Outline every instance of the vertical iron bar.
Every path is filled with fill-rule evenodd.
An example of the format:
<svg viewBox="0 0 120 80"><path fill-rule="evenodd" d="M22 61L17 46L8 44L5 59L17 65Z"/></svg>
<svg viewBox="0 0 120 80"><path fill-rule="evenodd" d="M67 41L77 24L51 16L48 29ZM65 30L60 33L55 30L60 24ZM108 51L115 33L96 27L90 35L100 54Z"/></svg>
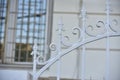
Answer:
<svg viewBox="0 0 120 80"><path fill-rule="evenodd" d="M37 56L37 51L38 47L37 46L37 42L35 41L34 43L32 55L33 55L33 80L37 80L36 75L36 68L37 64L36 60Z"/></svg>
<svg viewBox="0 0 120 80"><path fill-rule="evenodd" d="M59 38L58 43L58 53L60 56L61 52L61 48L62 36L62 26L63 28L62 17L59 21L58 26L58 38L59 36L58 40ZM59 57L57 65L57 80L60 80L60 70L61 66L60 68L61 64L61 61Z"/></svg>
<svg viewBox="0 0 120 80"><path fill-rule="evenodd" d="M82 27L83 31L82 33L82 37L83 41L82 39L83 43L85 40L85 29L86 15L86 11L84 5L84 1L82 5L82 11L81 9L82 15ZM86 49L84 44L82 47L82 67L81 80L85 80L85 51Z"/></svg>
<svg viewBox="0 0 120 80"><path fill-rule="evenodd" d="M109 32L109 28L110 20L109 22L110 18L110 0L106 0L106 26L107 32L107 36L106 49L106 75L105 80L110 80L109 76L110 78L110 70L109 72L110 68L110 43Z"/></svg>
<svg viewBox="0 0 120 80"><path fill-rule="evenodd" d="M77 48L77 79L79 80L80 78L80 65L81 67L80 62L80 55L81 51L80 48ZM81 19L81 12L83 11L81 11L83 7L82 8L83 4L82 6L83 2L83 0L79 0L79 4L77 5L79 5L79 9L80 13L79 12L78 16L79 23L78 23L80 28L81 27L80 24L81 25L83 21Z"/></svg>

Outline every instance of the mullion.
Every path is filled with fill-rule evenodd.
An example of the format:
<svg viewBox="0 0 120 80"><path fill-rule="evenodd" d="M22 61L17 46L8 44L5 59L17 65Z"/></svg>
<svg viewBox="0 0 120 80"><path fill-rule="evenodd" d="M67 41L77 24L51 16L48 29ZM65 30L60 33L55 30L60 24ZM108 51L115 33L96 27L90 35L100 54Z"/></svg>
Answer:
<svg viewBox="0 0 120 80"><path fill-rule="evenodd" d="M44 30L45 26L41 25L42 30L41 34L41 38L44 37L44 32L45 34ZM41 47L41 50L39 51L43 51L43 52L40 53L43 55L44 51L44 48L43 50L44 45L43 45ZM42 0L41 4L41 8L42 10L43 9L43 5L44 1ZM44 23L43 19L43 15L41 18L41 23L43 24ZM42 44L44 44L44 40L46 39L42 39L41 42ZM41 10L41 14L42 13L44 12Z"/></svg>
<svg viewBox="0 0 120 80"><path fill-rule="evenodd" d="M33 35L28 37L32 39L32 45L34 42L34 38L36 38L35 35L36 30L35 32L36 28L36 15L35 17L36 11L36 0L35 1L35 2L30 1L35 4L32 4L35 6L32 6L34 10L33 14L34 14L33 18L35 18L31 20L33 20L33 23L32 30L29 29L29 33L33 33L31 34ZM25 55L27 55L26 58L27 58L26 61L28 61L29 54L29 53ZM30 18L31 18L31 17L30 16ZM30 43L30 42L29 41L29 43ZM29 51L29 50L28 49L28 51Z"/></svg>
<svg viewBox="0 0 120 80"><path fill-rule="evenodd" d="M34 40L38 38L36 36L35 38L36 29L37 25L36 27L36 17L38 16L34 16L37 14L36 11L37 2L38 1L34 0L34 2L32 1L30 2L35 3L33 5L35 6L32 6L34 10L33 13L34 17L33 15L33 20L32 18L33 22L32 31L29 32L32 33L32 38L31 36L32 42L32 44L34 44ZM27 53L27 57L30 57L29 53L28 55ZM27 60L28 62L28 59Z"/></svg>
<svg viewBox="0 0 120 80"><path fill-rule="evenodd" d="M22 19L21 30L22 28L21 32L22 30L21 37L22 35L23 37L24 32L23 34L24 28L24 17L23 17L25 14L25 0L21 1L23 2L22 9ZM22 40L25 38L22 37L21 39L21 43L23 44ZM21 48L21 54L23 50ZM22 57L22 53L21 56L19 57Z"/></svg>
<svg viewBox="0 0 120 80"><path fill-rule="evenodd" d="M43 53L44 53L44 49L45 49L45 38L44 38L43 43L44 45L43 45ZM44 8L43 6L44 6L44 2L46 6L46 0L43 0L43 3L42 3L42 10ZM42 37L44 36L45 37L45 28L46 28L44 24L44 31L42 35ZM44 17L45 19L42 19L42 20L45 20L43 21L45 23L46 22L46 19L45 16ZM41 11L43 13L43 11ZM45 8L47 8L45 7ZM44 1L45 1L45 2ZM43 26L42 27L43 27Z"/></svg>
<svg viewBox="0 0 120 80"><path fill-rule="evenodd" d="M30 27L29 29L30 25L29 22L30 24L30 15L31 9L30 11L31 7L31 0L29 0L28 5L29 9L28 10L28 20L27 31L28 29L27 34L26 41L26 45L29 45L29 31ZM29 52L27 46L26 48L26 62L28 60L28 56Z"/></svg>
<svg viewBox="0 0 120 80"><path fill-rule="evenodd" d="M38 16L34 16L34 20L33 33L33 37L36 37L35 36L35 32L36 34L35 29L37 27L36 24L36 17ZM36 12L36 5L37 1L35 0L35 1L34 5L35 3L34 10L34 14L38 14ZM33 44L34 42L34 38L33 39Z"/></svg>
<svg viewBox="0 0 120 80"><path fill-rule="evenodd" d="M41 33L39 37L40 43L41 45L42 44L42 40L41 39L42 35L42 31L40 33ZM40 26L39 26L41 30L42 30L42 25L41 27L42 19L42 15L40 18ZM40 9L42 8L42 0L40 0ZM42 14L41 10L39 10L41 15L41 12ZM40 52L41 50L41 46L40 44Z"/></svg>
<svg viewBox="0 0 120 80"><path fill-rule="evenodd" d="M40 34L39 36L40 30L40 18L39 16L39 20L38 29L38 37L37 41L39 42L39 40ZM40 6L39 4L39 8L40 10ZM39 13L40 15L40 11L39 9Z"/></svg>
<svg viewBox="0 0 120 80"><path fill-rule="evenodd" d="M0 14L1 12L1 17L5 17L3 16L4 12L4 0L2 0L1 3L2 7L1 8ZM3 27L3 19L1 19L1 31Z"/></svg>
<svg viewBox="0 0 120 80"><path fill-rule="evenodd" d="M45 32L45 25L44 28L41 24L43 30L42 33L42 37L41 38L45 36L44 34ZM43 51L42 54L44 53L44 45L43 45L40 47L42 48L41 51ZM41 5L42 7L41 8L43 9L43 5L45 0L42 0L42 4ZM44 21L43 20L43 16L40 18L42 19L42 23L46 22ZM45 39L43 39L41 40L43 44L44 44ZM42 9L41 12L42 13L43 13Z"/></svg>
<svg viewBox="0 0 120 80"><path fill-rule="evenodd" d="M20 29L21 27L20 32L20 42L18 43L20 43L18 51L19 51L18 54L18 61L21 61L21 55L22 51L21 53L22 43L22 35L23 31L22 33L23 27L23 17L21 19L21 25ZM22 7L22 16L25 16L24 15L24 0L22 0L22 4L23 2ZM20 3L19 6L21 6Z"/></svg>

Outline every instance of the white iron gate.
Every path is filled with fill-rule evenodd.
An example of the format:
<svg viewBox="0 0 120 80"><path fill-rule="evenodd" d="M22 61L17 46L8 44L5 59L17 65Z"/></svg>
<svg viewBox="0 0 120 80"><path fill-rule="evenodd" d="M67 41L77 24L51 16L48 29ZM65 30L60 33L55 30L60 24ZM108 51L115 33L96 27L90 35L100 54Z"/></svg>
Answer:
<svg viewBox="0 0 120 80"><path fill-rule="evenodd" d="M56 50L58 54L58 55L55 56L51 58L47 61L44 61L44 57L37 52L37 43L36 41L33 47L33 52L31 53L33 56L33 80L37 80L40 75L48 68L57 61L58 61L57 64L58 62L57 68L58 66L57 71L58 69L57 74L57 80L60 80L60 66L61 60L60 62L61 57L62 57L67 54L71 51L79 47L82 47L82 69L81 80L85 80L85 53L86 47L84 45L91 42L105 38L106 38L106 66L105 73L106 71L105 75L106 73L105 78L105 80L111 80L109 79L110 73L110 37L115 37L120 36L120 32L116 30L114 30L110 24L110 1L108 0L106 0L106 21L104 22L102 21L98 21L98 24L102 24L104 27L104 32L100 33L102 34L93 35L95 34L90 34L86 26L86 10L84 6L84 0L83 3L81 12L82 22L82 26L81 28L79 27L72 29L74 30L73 34L77 34L75 32L76 30L79 31L79 38L75 43L69 44L64 41L64 36L62 34L63 28L62 30L63 25L62 20L61 18L58 24L58 34L59 38L58 45L57 45L53 43L51 43L50 48L51 50L55 50L56 47ZM45 65L38 71L36 71L36 66L39 65ZM61 46L63 45L69 47L63 51L61 51ZM89 37L90 35L90 38L85 38L86 33ZM92 29L93 27L91 26L87 26ZM100 28L102 26L98 26L98 25L96 26ZM113 32L110 32L111 31Z"/></svg>

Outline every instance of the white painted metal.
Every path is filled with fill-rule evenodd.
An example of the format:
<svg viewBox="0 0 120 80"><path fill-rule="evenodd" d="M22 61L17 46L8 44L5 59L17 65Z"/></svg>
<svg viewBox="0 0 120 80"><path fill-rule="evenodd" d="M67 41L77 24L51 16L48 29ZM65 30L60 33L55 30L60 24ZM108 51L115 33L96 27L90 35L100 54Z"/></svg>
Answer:
<svg viewBox="0 0 120 80"><path fill-rule="evenodd" d="M107 37L107 35L105 34L102 35L100 35L96 37L92 37L87 39L83 42L78 42L72 45L72 46L65 50L60 53L62 54L59 54L50 59L46 62L44 67L43 67L39 70L37 71L39 72L35 72L37 73L32 75L36 76L37 79L47 68L48 68L57 61L58 61L58 59L69 53L71 51L79 47L81 47L81 46L91 42L93 42ZM113 33L109 34L109 37L113 37L120 36L120 33ZM44 63L44 62L43 61L43 63ZM34 64L34 63L33 62L33 64ZM33 65L33 67L34 67L34 66Z"/></svg>
<svg viewBox="0 0 120 80"><path fill-rule="evenodd" d="M61 54L61 48L62 36L62 29L63 25L62 20L62 16L58 24L58 38L59 36L58 45L58 49L57 47L58 54ZM60 70L61 66L60 68L61 64L61 61L59 57L57 67L57 80L60 80Z"/></svg>
<svg viewBox="0 0 120 80"><path fill-rule="evenodd" d="M109 68L110 66L110 45L109 47L110 43L109 38L111 37L115 37L120 36L120 32L113 30L111 26L110 28L110 3L109 5L110 1L108 0L106 0L106 21L105 25L103 21L98 21L98 23L100 23L104 25L105 26L104 29L105 27L105 32L100 33L102 34L93 35L88 32L87 33L86 27L87 29L86 24L86 12L84 6L84 4L81 11L82 16L81 14L82 20L82 29L80 28L75 28L72 30L78 30L80 35L79 34L79 39L75 42L71 44L72 43L66 43L64 40L64 36L62 34L62 29L63 25L62 20L61 18L60 21L58 24L59 28L58 31L58 35L59 39L58 46L56 44L52 43L51 42L50 49L53 50L58 50L55 52L59 53L57 55L51 58L47 61L41 61L44 57L40 55L37 51L37 44L36 42L33 48L33 52L31 53L33 56L33 80L37 80L38 77L48 68L57 61L58 61L57 70L58 70L57 73L57 80L60 80L60 69L61 63L60 61L61 57L62 57L67 54L71 51L77 48L82 46L82 72L81 76L82 80L85 80L85 47L84 45L88 43L93 42L97 40L105 38L107 39L106 44L106 71L105 80L109 80L110 74ZM36 65L44 65L40 70L36 71ZM63 45L67 47L68 48L62 51L61 48L62 44ZM84 36L87 35L91 37L87 38ZM114 32L115 33L111 33L109 32L110 30ZM74 31L73 34L76 34ZM92 26L89 27L93 28ZM67 38L69 38L68 36ZM100 29L100 26L99 27Z"/></svg>
<svg viewBox="0 0 120 80"><path fill-rule="evenodd" d="M105 80L110 80L110 41L109 34L110 36L109 32L110 18L110 0L106 0L106 25L105 26L107 30L106 29L107 33L106 31L107 34L107 38L106 47L106 71Z"/></svg>
<svg viewBox="0 0 120 80"><path fill-rule="evenodd" d="M82 11L81 9L82 17L82 42L86 41L85 40L85 29L86 15L86 11L84 6L84 2L83 1ZM81 71L82 69L81 76L81 80L85 80L85 51L86 49L84 44L82 47L82 66L81 64L82 68Z"/></svg>
<svg viewBox="0 0 120 80"><path fill-rule="evenodd" d="M37 61L37 57L39 54L37 44L37 42L35 42L33 47L33 51L32 51L31 55L33 55L33 80L37 80L35 75L36 73L36 69Z"/></svg>

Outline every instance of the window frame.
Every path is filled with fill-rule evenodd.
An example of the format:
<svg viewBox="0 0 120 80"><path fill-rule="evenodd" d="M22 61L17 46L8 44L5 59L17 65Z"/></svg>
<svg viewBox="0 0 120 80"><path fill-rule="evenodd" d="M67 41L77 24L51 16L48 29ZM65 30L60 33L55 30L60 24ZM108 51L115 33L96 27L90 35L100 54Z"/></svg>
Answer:
<svg viewBox="0 0 120 80"><path fill-rule="evenodd" d="M7 67L13 66L15 67L19 67L20 66L19 65L30 67L29 66L31 67L32 66L32 62L15 62L14 59L15 55L15 51L12 49L15 49L15 44L6 44L9 42L13 42L15 40L15 36L13 35L15 35L15 31L11 31L9 31L9 28L15 28L15 26L17 22L16 23L17 19L17 14L11 14L9 13L17 11L18 4L17 3L18 0L13 0L15 1L11 0L8 0L8 5L7 5L8 7L6 11L7 11L6 17L7 19L6 18L5 32L5 37L4 46L5 44L4 49L4 53L2 57L3 57L2 61L2 65L0 66L6 66L7 64ZM54 0L47 0L46 16L46 23L45 38L45 50L46 48L44 55L45 53L45 60L48 60L50 57L50 53L49 46L51 42L51 38L52 32L51 34L52 29L53 13L53 8ZM7 34L11 34L11 32L12 32L12 35L6 35ZM10 27L10 25L12 26L14 27ZM7 56L8 60L6 58ZM12 4L12 8L11 6ZM18 65L18 66L15 66L17 65ZM14 20L11 20L12 19Z"/></svg>

